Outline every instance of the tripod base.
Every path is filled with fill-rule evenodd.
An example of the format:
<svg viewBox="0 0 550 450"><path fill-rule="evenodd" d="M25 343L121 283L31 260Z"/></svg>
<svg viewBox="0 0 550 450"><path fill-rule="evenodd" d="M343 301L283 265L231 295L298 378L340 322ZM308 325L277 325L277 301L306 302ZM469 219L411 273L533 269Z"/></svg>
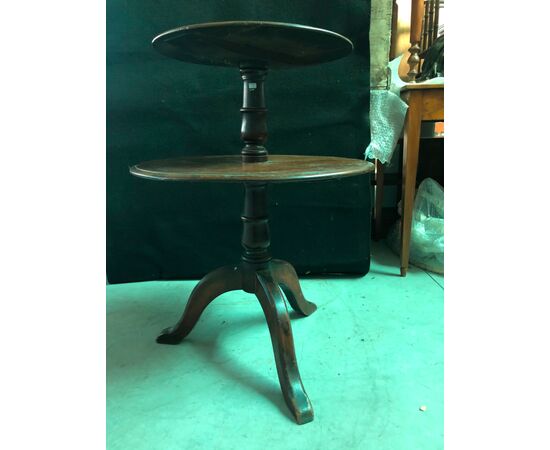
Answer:
<svg viewBox="0 0 550 450"><path fill-rule="evenodd" d="M290 320L284 299L283 291L292 308L300 314L306 316L312 314L316 309L316 305L306 300L303 295L296 272L290 263L280 260L271 260L261 267L244 262L236 266L224 266L206 275L193 290L180 320L174 327L165 329L157 339L157 343L174 345L181 342L192 330L206 307L217 297L223 293L234 290L242 290L256 295L263 310L270 332L281 389L286 403L298 424L303 424L313 420L313 409L303 386L297 365Z"/></svg>

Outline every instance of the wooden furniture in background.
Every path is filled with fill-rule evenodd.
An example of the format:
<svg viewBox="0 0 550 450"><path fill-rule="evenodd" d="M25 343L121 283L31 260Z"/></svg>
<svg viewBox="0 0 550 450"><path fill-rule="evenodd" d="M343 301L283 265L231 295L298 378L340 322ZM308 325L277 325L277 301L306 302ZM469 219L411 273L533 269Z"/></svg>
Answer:
<svg viewBox="0 0 550 450"><path fill-rule="evenodd" d="M412 219L419 154L421 125L422 121L444 121L444 84L411 84L404 87L401 92L402 98L409 104L404 126L403 161L402 184L402 202L400 255L401 259L400 274L405 277L408 269Z"/></svg>
<svg viewBox="0 0 550 450"><path fill-rule="evenodd" d="M440 28L439 18L440 20L440 11L444 6L444 0L425 0L424 11L424 15L422 29L421 52L426 51L433 43L439 35Z"/></svg>
<svg viewBox="0 0 550 450"><path fill-rule="evenodd" d="M132 175L154 180L237 182L244 183L244 208L241 218L243 226L241 261L233 265L222 267L206 275L192 291L180 320L175 326L164 330L156 342L163 344L178 344L191 332L203 311L217 296L232 290L243 290L256 296L262 308L269 328L280 385L286 403L297 423L301 424L313 421L313 409L303 386L297 364L290 321L284 297L298 314L308 316L316 310L316 306L304 298L296 272L290 263L271 258L267 194L268 183L301 182L332 179L373 172L373 165L363 160L333 157L269 155L264 145L267 138L267 111L265 103L264 86L268 69L317 64L334 60L349 55L354 45L346 38L330 31L300 25L265 22L219 22L187 26L166 32L154 39L153 44L158 51L170 57L188 62L218 66L238 67L243 81L243 95L241 137L245 144L240 155L227 155L179 158L141 163L129 168Z"/></svg>
<svg viewBox="0 0 550 450"><path fill-rule="evenodd" d="M421 121L444 121L444 84L435 85L419 84L415 82L416 76L420 72L421 62L420 53L426 50L439 35L439 9L443 7L443 0L411 0L410 47L407 53L403 58L399 72L403 73L401 66L408 66L408 84L400 90L402 99L408 103L409 107L405 120L404 129L402 188L401 243L400 241L401 257L400 271L402 276L406 276L408 268L411 230L420 140ZM382 213L384 190L384 165L377 159L375 165L375 205L374 209L375 227L375 236L379 239L382 235ZM394 59L396 46L394 37L391 49L390 59ZM397 14L397 4L394 0L393 14ZM396 33L396 28L392 28L392 34Z"/></svg>
<svg viewBox="0 0 550 450"><path fill-rule="evenodd" d="M424 0L412 0L410 36L410 50L409 48L410 55L407 62L410 68L408 73L409 81L414 82L420 70L420 57L419 55L421 50L420 45L422 33L422 21L424 6Z"/></svg>
<svg viewBox="0 0 550 450"><path fill-rule="evenodd" d="M439 35L439 11L443 4L443 0L412 0L411 7L410 40L409 56L406 63L409 65L408 78L408 82L415 82L417 76L420 72L421 59L420 54L428 49Z"/></svg>

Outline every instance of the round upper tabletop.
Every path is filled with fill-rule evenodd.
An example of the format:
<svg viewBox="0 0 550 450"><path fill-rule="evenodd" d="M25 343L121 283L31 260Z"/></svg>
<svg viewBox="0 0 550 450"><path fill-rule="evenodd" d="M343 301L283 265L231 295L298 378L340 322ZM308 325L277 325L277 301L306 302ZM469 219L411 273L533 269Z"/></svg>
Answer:
<svg viewBox="0 0 550 450"><path fill-rule="evenodd" d="M347 55L353 50L353 43L342 35L326 30L302 25L260 21L229 21L190 25L167 31L154 38L153 45L156 50L169 57L192 63L221 66L229 66L259 68L282 68L318 64L338 59Z"/></svg>
<svg viewBox="0 0 550 450"><path fill-rule="evenodd" d="M373 164L362 160L348 158L321 156L275 155L270 154L267 162L243 163L240 155L205 156L199 157L186 157L144 162L131 167L130 171L134 176L158 180L193 181L246 182L273 182L277 183L320 180L339 178L373 172L374 168Z"/></svg>

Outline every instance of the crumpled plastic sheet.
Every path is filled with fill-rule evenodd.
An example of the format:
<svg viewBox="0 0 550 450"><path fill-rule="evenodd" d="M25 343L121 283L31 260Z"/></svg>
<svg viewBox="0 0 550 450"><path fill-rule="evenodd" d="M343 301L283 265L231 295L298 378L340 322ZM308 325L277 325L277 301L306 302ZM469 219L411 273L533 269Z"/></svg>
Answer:
<svg viewBox="0 0 550 450"><path fill-rule="evenodd" d="M370 94L370 111L369 115L371 131L371 141L365 152L365 157L371 159L378 159L380 162L385 163L390 161L402 131L408 106L400 97L391 91L387 90L372 90Z"/></svg>
<svg viewBox="0 0 550 450"><path fill-rule="evenodd" d="M414 203L413 211L409 257L411 263L437 273L444 273L444 191L442 186L431 178L426 178L419 185ZM397 254L400 250L400 227L401 221L397 221L389 233L387 239L389 245Z"/></svg>
<svg viewBox="0 0 550 450"><path fill-rule="evenodd" d="M409 84L399 78L398 69L403 55L400 56L389 62L388 66L390 74L390 86L389 90L371 90L370 99L370 110L369 117L371 129L371 141L365 151L365 159L377 159L384 164L391 161L392 156L402 132L408 105L400 97L400 92L403 86ZM444 81L444 77L439 77L422 82L422 84L438 84Z"/></svg>

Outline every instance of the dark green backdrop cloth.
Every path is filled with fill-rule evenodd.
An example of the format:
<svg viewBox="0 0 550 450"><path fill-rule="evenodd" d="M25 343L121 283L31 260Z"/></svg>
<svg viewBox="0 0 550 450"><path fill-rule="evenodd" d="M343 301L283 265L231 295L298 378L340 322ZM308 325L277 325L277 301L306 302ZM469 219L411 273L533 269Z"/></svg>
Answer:
<svg viewBox="0 0 550 450"><path fill-rule="evenodd" d="M129 174L128 167L140 161L190 155L238 154L242 146L240 135L242 84L238 69L195 65L169 59L155 52L151 45L152 38L165 30L188 24L227 20L263 20L296 23L328 29L343 34L353 41L356 51L349 57L323 65L269 72L266 86L269 138L266 146L272 154L328 155L360 158L369 142L369 48L370 0L280 0L276 1L212 0L108 0L107 5L107 275L110 283L165 279L196 278L219 266L238 262L240 257L241 213L244 188L239 184L162 182L135 178ZM269 193L272 252L275 257L293 262L299 273L367 273L370 261L370 227L371 207L370 174L341 180L269 186Z"/></svg>

